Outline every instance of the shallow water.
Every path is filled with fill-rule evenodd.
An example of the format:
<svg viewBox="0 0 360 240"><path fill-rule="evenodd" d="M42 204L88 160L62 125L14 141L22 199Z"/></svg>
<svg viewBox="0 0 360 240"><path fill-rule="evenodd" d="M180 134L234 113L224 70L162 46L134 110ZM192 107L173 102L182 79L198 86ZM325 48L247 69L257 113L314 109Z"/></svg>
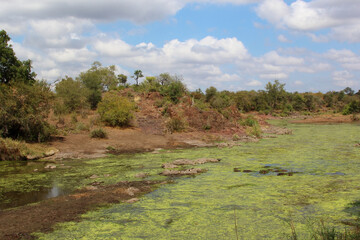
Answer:
<svg viewBox="0 0 360 240"><path fill-rule="evenodd" d="M359 140L358 134L360 126L347 124L335 125L300 125L291 124L287 126L295 131L293 135L280 136L274 139L264 139L257 143L248 143L238 147L220 149L214 148L180 150L170 153L153 154L149 153L117 158L89 160L67 170L70 178L80 175L85 179L77 182L77 187L92 182L88 177L92 174L112 174L109 178L101 177L101 181L109 183L119 180L133 180L136 173L145 172L152 174L154 179L163 178L158 176L161 163L171 161L177 158L187 158L214 157L223 159L220 163L201 165L209 171L195 177L178 177L175 184L168 184L145 196L139 202L132 204L118 204L85 214L83 222L59 224L52 234L38 234L39 239L236 239L235 227L240 239L288 239L291 232L290 223L294 224L299 239L309 239L313 224L323 220L328 224L336 227L343 228L341 221L348 221L357 217L347 208L352 203L360 199L360 148L353 147ZM279 176L275 173L262 174L258 171L267 168L285 169L296 173L292 176ZM233 172L234 168L254 171L249 173Z"/></svg>

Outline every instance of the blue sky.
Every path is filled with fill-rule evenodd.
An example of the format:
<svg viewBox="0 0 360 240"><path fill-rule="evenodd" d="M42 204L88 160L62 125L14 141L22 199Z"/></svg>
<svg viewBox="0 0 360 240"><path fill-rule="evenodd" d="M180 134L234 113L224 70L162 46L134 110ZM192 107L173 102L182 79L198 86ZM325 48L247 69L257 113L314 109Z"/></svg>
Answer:
<svg viewBox="0 0 360 240"><path fill-rule="evenodd" d="M263 90L267 82L277 79L286 84L286 89L290 91L318 91L341 90L348 86L357 91L360 87L360 5L358 0L175 0L123 0L119 1L109 0L97 1L73 0L35 1L14 0L3 2L0 11L0 28L6 30L12 38L14 49L20 59L32 59L35 71L39 78L52 82L66 75L76 77L80 72L89 69L93 61L100 61L104 66L115 65L118 73L123 73L129 76L137 69L141 69L146 76L156 76L164 72L181 75L189 89L205 89L210 86L214 86L221 90Z"/></svg>

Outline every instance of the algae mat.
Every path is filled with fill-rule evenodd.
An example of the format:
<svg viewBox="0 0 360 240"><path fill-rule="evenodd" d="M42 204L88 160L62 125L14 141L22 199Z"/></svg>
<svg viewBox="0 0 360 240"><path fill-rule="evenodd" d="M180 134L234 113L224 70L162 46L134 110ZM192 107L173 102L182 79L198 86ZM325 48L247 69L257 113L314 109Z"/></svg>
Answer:
<svg viewBox="0 0 360 240"><path fill-rule="evenodd" d="M41 239L236 239L235 228L240 239L288 239L291 233L290 222L294 225L299 239L310 239L312 224L323 220L328 224L343 229L342 221L349 221L358 217L345 210L354 202L360 200L360 149L354 145L359 141L359 126L347 124L335 125L303 125L289 124L288 127L293 129L294 135L280 136L274 139L264 139L257 143L249 143L238 147L218 149L214 148L180 150L173 153L149 154L136 155L137 161L149 162L149 159L156 164L178 158L187 158L214 157L223 159L220 163L203 165L209 171L195 177L182 177L176 179L176 183L163 186L142 198L139 202L132 204L118 204L84 214L82 222L71 222L58 225L53 233L36 235ZM293 176L278 176L274 169L293 171ZM274 170L260 175L259 170L265 170L270 168ZM233 172L234 167L250 172Z"/></svg>

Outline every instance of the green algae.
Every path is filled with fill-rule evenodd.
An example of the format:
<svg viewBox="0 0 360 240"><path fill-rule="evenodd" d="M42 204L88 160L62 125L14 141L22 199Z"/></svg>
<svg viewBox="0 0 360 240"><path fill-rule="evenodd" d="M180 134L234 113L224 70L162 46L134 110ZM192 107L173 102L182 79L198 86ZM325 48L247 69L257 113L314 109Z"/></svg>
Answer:
<svg viewBox="0 0 360 240"><path fill-rule="evenodd" d="M184 177L176 178L176 184L165 185L146 195L139 202L132 204L118 204L83 214L83 221L58 224L54 232L47 234L35 234L41 239L223 239L237 239L234 228L236 215L237 229L240 239L288 239L291 234L290 224L294 224L299 239L311 239L311 227L322 220L331 226L342 229L342 221L356 220L357 215L352 213L359 211L356 204L360 197L360 148L354 147L355 143L359 141L357 134L360 126L350 124L328 125L301 125L276 122L280 125L286 125L293 130L294 135L286 135L273 139L264 139L257 143L250 143L231 148L210 148L179 150L169 153L152 154L150 153L85 161L81 162L85 167L78 166L67 171L70 177L76 177L78 173L84 177L77 186L85 185L93 180L88 178L93 174L102 176L95 180L110 183L122 180L134 180L137 173L144 172L149 173L153 179L164 178L158 175L161 164L179 158L195 159L202 157L214 157L223 159L220 163L202 165L209 171L195 177ZM292 176L278 176L274 174L260 174L259 170L268 168L285 169L297 173ZM258 170L250 173L234 172L234 168ZM103 174L111 174L107 179Z"/></svg>

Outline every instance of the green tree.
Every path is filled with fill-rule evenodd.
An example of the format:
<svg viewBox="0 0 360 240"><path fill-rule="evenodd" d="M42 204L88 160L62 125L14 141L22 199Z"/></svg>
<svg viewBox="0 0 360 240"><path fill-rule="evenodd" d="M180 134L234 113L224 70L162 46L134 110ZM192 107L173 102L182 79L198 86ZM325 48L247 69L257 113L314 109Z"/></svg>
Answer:
<svg viewBox="0 0 360 240"><path fill-rule="evenodd" d="M131 77L136 81L136 85L139 85L138 81L140 80L138 79L144 77L142 71L140 70L135 70L134 73L135 74Z"/></svg>
<svg viewBox="0 0 360 240"><path fill-rule="evenodd" d="M51 133L51 129L49 124L46 121L50 108L50 102L53 97L53 94L46 82L40 82L36 81L33 85L26 84L21 82L12 84L8 86L0 84L0 106L1 104L0 113L0 135L3 137L9 137L14 139L18 139L30 141L43 141L49 138Z"/></svg>
<svg viewBox="0 0 360 240"><path fill-rule="evenodd" d="M115 74L115 66L103 67L100 62L94 62L89 70L85 72L80 73L79 79L85 86L85 87L89 89L88 101L92 109L96 108L101 99L102 92L108 91L117 87L118 80Z"/></svg>
<svg viewBox="0 0 360 240"><path fill-rule="evenodd" d="M281 84L278 80L275 80L273 84L270 81L266 86L267 99L269 104L272 109L280 109L280 106L285 102L286 98L286 92L284 89L285 84Z"/></svg>
<svg viewBox="0 0 360 240"><path fill-rule="evenodd" d="M123 74L119 74L117 77L117 78L119 82L119 83L123 84L124 87L127 81L127 76Z"/></svg>
<svg viewBox="0 0 360 240"><path fill-rule="evenodd" d="M169 97L172 102L177 103L178 103L180 97L181 97L185 94L186 90L186 88L184 84L181 81L177 80L178 81L174 81L164 87L162 91L162 94Z"/></svg>
<svg viewBox="0 0 360 240"><path fill-rule="evenodd" d="M158 82L163 86L168 84L173 81L173 77L168 73L161 73L157 78Z"/></svg>
<svg viewBox="0 0 360 240"><path fill-rule="evenodd" d="M36 74L32 71L31 60L22 61L18 60L12 48L12 44L9 44L10 38L4 30L0 30L0 83L8 84L15 81L18 82L22 82L28 84L33 84L35 81Z"/></svg>
<svg viewBox="0 0 360 240"><path fill-rule="evenodd" d="M59 104L64 104L68 112L71 112L79 110L88 108L87 98L89 94L89 90L78 80L74 80L71 78L66 76L66 77L56 84L55 91L56 91L56 95L60 101Z"/></svg>
<svg viewBox="0 0 360 240"><path fill-rule="evenodd" d="M349 87L347 87L343 90L344 92L344 93L350 96L353 96L355 93L355 91Z"/></svg>
<svg viewBox="0 0 360 240"><path fill-rule="evenodd" d="M217 89L214 87L212 86L210 87L205 90L205 94L206 102L210 102L210 101L217 93Z"/></svg>

